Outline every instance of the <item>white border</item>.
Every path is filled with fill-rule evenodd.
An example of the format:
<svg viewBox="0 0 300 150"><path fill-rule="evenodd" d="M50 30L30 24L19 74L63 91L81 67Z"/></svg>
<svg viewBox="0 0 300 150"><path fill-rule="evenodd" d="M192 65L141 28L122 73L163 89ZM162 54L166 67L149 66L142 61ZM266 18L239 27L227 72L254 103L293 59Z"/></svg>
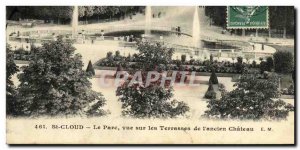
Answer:
<svg viewBox="0 0 300 150"><path fill-rule="evenodd" d="M250 0L252 1L247 0L241 1L243 0L117 0L78 0L80 1L72 0L50 0L46 1L42 0L0 0L0 7L0 21L1 27L0 29L1 33L1 37L0 48L1 46L0 54L1 58L0 60L1 68L0 87L1 95L0 104L1 108L0 110L1 114L0 131L0 149L2 150L10 148L15 149L39 149L42 147L10 147L5 144L6 139L5 135L6 131L5 124L5 102L6 82L5 77L6 73L5 60L6 55L5 48L5 34L5 24L6 20L5 11L5 6L8 5L132 5L136 5L169 6L190 6L194 5L213 6L219 6L236 5L234 6L243 5L256 5L279 6L288 6L295 5L296 8L300 9L300 1L292 0ZM63 149L86 149L86 147L78 147L75 146L71 147L64 147ZM274 147L255 147L256 150L274 149ZM61 147L46 147L47 149L51 149L55 150L62 149ZM104 149L121 149L122 147L114 148L100 147L101 150ZM178 148L184 148L182 147L163 147L171 150ZM201 149L216 149L221 147L209 147L211 148L201 147ZM232 147L222 147L220 148L225 149L232 149ZM194 149L199 149L199 147L188 147ZM155 149L162 149L157 147L149 147ZM297 44L299 44L299 38L296 39ZM290 149L296 149L296 147L288 147ZM299 100L297 103L297 108L299 108ZM90 147L95 149L99 149L99 147ZM127 147L124 149L132 149L132 147ZM300 55L298 51L297 57L298 59ZM298 68L299 70L300 63L297 63ZM297 142L299 146L299 136L297 138L298 140ZM299 112L297 117L299 123ZM299 88L296 89L299 95ZM296 23L298 28L300 23ZM287 147L277 147L281 149ZM299 15L296 15L298 21ZM245 148L252 148L250 147L242 147ZM298 76L298 82L300 79ZM297 38L298 34L297 32Z"/></svg>

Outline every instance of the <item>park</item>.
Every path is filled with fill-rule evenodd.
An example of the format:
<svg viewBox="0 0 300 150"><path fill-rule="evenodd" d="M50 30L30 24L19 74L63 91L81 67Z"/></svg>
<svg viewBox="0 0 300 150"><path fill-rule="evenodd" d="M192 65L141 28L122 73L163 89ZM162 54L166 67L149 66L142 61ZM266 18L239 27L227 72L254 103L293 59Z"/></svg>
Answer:
<svg viewBox="0 0 300 150"><path fill-rule="evenodd" d="M132 7L94 6L67 6L63 9L56 7L18 7L8 6L7 11L11 18L7 19L6 33L7 37L7 52L9 71L7 89L12 90L7 95L7 114L12 117L77 116L121 118L119 117L140 118L185 118L196 120L203 118L216 118L247 119L254 120L265 119L269 120L286 119L293 122L294 88L294 35L292 23L294 14L287 10L284 17L287 26L275 25L279 22L274 15L279 8L270 8L270 20L275 24L268 29L226 29L225 17L226 7L174 7L136 6ZM184 84L163 84L159 79L164 80L174 77L174 82ZM191 81L198 86L190 86ZM114 82L122 80L121 85ZM40 15L36 15L38 11L42 11ZM149 76L149 72L156 72ZM102 85L103 82L111 84ZM218 18L223 14L224 18Z"/></svg>

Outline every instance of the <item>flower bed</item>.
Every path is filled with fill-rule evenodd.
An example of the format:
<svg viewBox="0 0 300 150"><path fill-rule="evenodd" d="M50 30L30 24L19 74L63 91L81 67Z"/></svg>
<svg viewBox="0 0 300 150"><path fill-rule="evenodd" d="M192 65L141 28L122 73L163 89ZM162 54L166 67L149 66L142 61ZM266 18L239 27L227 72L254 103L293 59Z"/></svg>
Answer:
<svg viewBox="0 0 300 150"><path fill-rule="evenodd" d="M224 61L220 62L216 61L208 60L201 61L192 59L186 62L184 57L182 57L182 60L173 60L168 64L166 65L158 64L158 70L170 70L179 71L210 72L214 69L216 73L231 73L235 74L237 73L241 73L241 68L246 67L251 71L255 71L259 70L260 66L261 65L257 65L255 61L251 64L242 63L238 62L234 63L229 61ZM101 67L116 67L120 65L125 69L125 70L130 68L132 69L136 69L139 62L141 62L141 61L138 54L135 54L131 56L130 53L126 58L125 56L121 56L119 51L115 51L117 52L114 54L112 52L108 52L106 58L100 59L97 63L96 61L96 66Z"/></svg>
<svg viewBox="0 0 300 150"><path fill-rule="evenodd" d="M16 60L29 61L30 59L29 54L30 56L30 51L25 51L25 50L21 48L15 51L14 52L14 60Z"/></svg>

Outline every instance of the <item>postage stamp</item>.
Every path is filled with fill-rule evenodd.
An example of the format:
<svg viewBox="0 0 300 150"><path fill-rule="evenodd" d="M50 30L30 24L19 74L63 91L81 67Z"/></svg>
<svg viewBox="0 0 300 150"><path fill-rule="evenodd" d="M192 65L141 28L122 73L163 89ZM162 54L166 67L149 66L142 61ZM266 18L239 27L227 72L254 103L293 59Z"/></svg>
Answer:
<svg viewBox="0 0 300 150"><path fill-rule="evenodd" d="M230 29L265 29L269 28L269 18L268 7L266 6L228 6L227 9L227 28Z"/></svg>

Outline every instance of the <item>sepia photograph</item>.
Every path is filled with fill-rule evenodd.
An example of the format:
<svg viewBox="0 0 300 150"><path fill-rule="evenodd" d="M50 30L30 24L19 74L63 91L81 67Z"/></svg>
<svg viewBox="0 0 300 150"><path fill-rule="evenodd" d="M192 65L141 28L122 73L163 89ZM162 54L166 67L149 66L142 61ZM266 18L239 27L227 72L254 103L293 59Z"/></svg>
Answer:
<svg viewBox="0 0 300 150"><path fill-rule="evenodd" d="M6 14L5 28L6 42L6 144L13 144L178 144L215 145L222 144L295 145L296 109L296 46L295 41L296 23L294 6L158 6L112 6L102 5L79 6L22 6L8 5L5 10Z"/></svg>

